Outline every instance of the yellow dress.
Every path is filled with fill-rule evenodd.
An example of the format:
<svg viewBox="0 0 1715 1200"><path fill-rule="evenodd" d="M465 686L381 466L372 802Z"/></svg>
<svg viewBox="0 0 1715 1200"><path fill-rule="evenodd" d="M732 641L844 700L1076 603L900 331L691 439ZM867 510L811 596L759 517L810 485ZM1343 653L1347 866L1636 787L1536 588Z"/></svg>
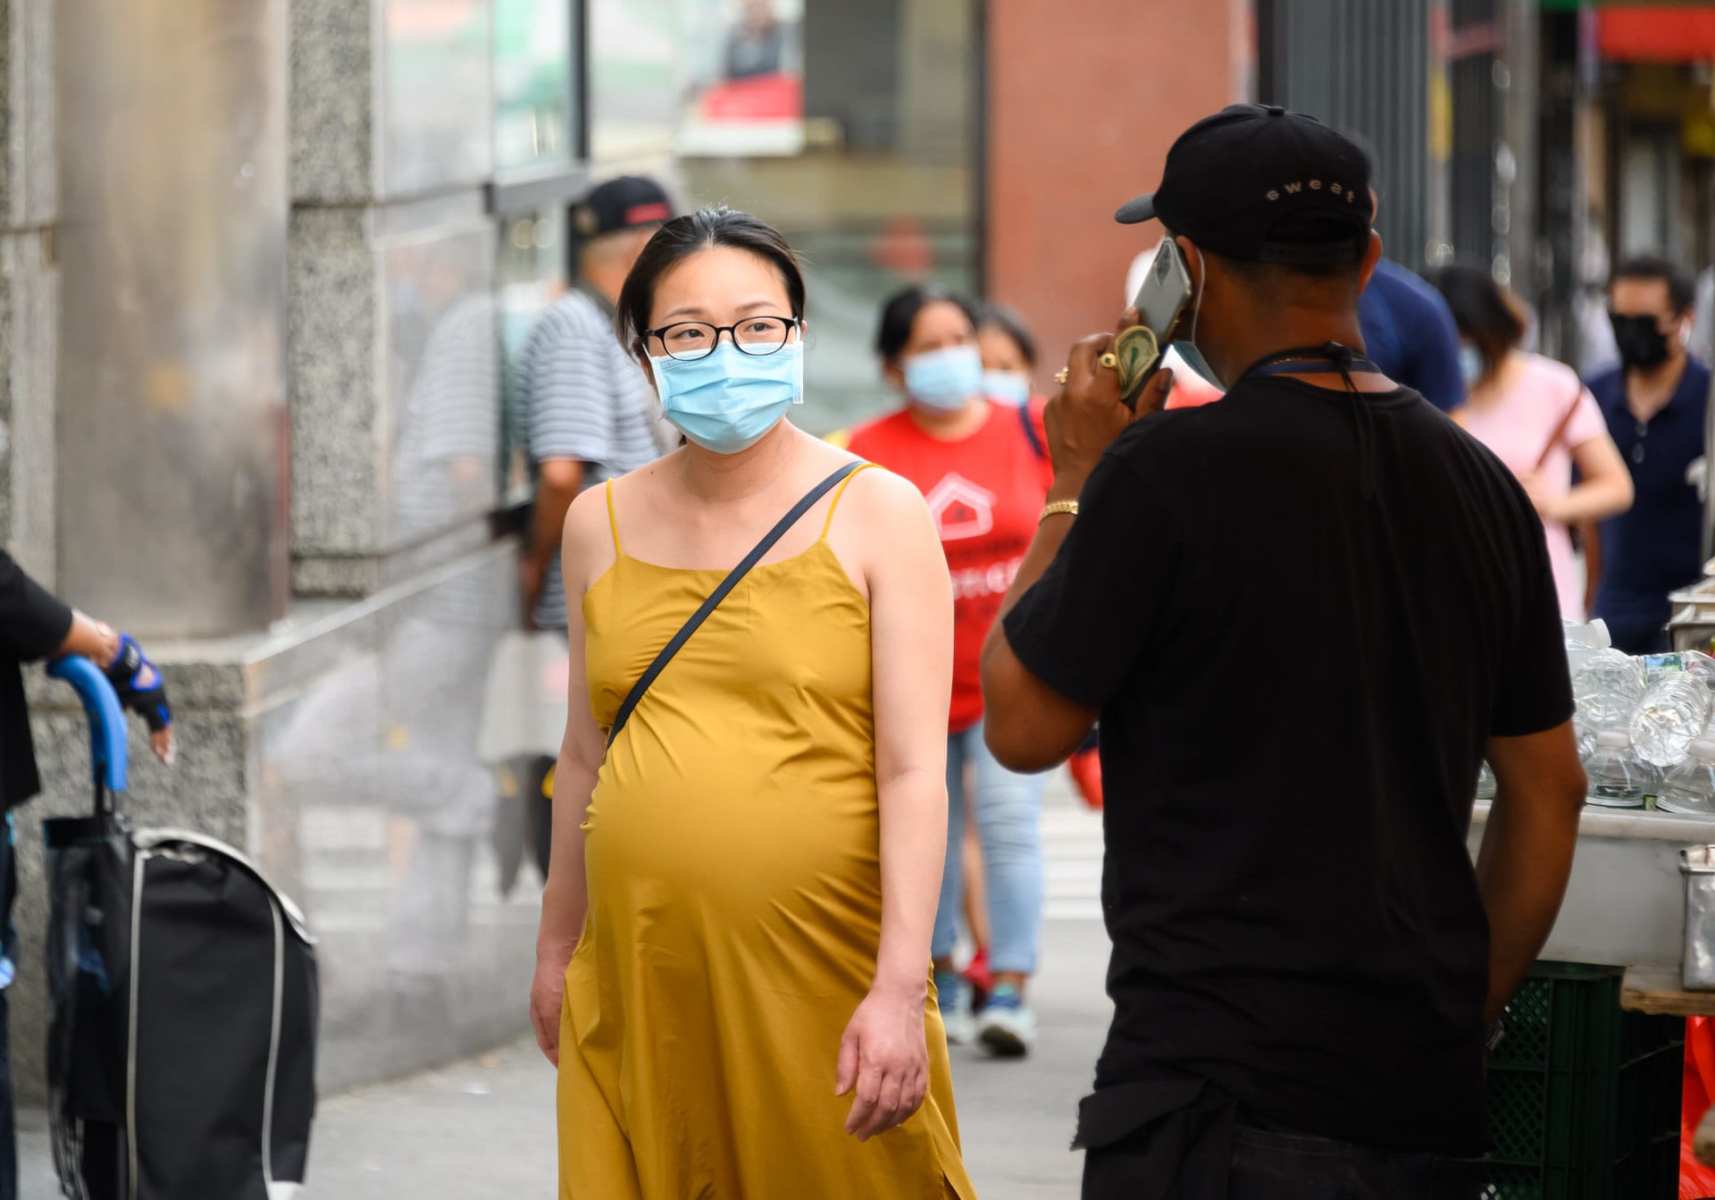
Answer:
<svg viewBox="0 0 1715 1200"><path fill-rule="evenodd" d="M932 989L924 1013L931 1077L925 1103L904 1125L862 1144L843 1131L852 1098L833 1094L841 1034L872 981L880 927L881 895L868 607L825 539L844 485L831 503L820 540L796 557L755 567L673 659L639 704L599 771L584 827L589 906L582 936L567 969L559 1049L558 1116L561 1200L974 1200L960 1154L945 1037ZM614 520L616 563L584 595L587 677L594 717L607 727L633 682L726 572L665 568L625 556Z"/></svg>

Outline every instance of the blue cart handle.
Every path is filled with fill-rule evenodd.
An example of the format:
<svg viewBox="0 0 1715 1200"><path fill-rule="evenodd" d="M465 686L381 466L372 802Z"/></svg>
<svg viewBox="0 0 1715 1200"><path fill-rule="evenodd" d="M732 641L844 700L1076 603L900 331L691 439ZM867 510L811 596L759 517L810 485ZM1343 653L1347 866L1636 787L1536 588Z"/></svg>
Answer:
<svg viewBox="0 0 1715 1200"><path fill-rule="evenodd" d="M91 748L96 787L114 793L125 791L127 778L127 731L125 717L115 690L105 675L93 662L80 655L65 655L50 662L47 667L48 676L64 681L76 691L85 710L90 726Z"/></svg>

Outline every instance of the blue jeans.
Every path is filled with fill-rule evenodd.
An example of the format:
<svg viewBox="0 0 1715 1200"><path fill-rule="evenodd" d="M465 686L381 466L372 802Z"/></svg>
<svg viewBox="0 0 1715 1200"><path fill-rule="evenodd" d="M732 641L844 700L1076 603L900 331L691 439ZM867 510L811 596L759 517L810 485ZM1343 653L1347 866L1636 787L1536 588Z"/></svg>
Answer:
<svg viewBox="0 0 1715 1200"><path fill-rule="evenodd" d="M980 725L949 736L947 770L949 802L947 850L931 948L936 960L949 956L956 945L963 897L963 836L968 804L977 824L985 870L991 938L988 963L994 972L1035 972L1043 904L1044 882L1040 814L1044 777L1015 774L1000 765L986 747ZM966 788L968 766L971 786Z"/></svg>

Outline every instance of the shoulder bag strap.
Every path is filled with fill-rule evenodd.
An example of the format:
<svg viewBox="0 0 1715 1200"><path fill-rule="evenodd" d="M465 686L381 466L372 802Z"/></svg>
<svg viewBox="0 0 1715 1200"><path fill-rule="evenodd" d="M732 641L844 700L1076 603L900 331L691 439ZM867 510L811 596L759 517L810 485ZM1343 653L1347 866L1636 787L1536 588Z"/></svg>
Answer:
<svg viewBox="0 0 1715 1200"><path fill-rule="evenodd" d="M1576 414L1582 402L1584 391L1583 381L1579 379L1576 383L1572 401L1559 420L1537 460L1534 469L1540 471L1565 434Z"/></svg>
<svg viewBox="0 0 1715 1200"><path fill-rule="evenodd" d="M1051 458L1036 429L1028 400L1017 407L1024 435L1033 453L1040 461L1047 462Z"/></svg>
<svg viewBox="0 0 1715 1200"><path fill-rule="evenodd" d="M806 494L756 545L729 573L658 654L628 693L615 716L606 743L609 748L617 738L646 692L665 667L725 598L778 541L791 528L832 489L865 464L861 461L854 461L841 467Z"/></svg>

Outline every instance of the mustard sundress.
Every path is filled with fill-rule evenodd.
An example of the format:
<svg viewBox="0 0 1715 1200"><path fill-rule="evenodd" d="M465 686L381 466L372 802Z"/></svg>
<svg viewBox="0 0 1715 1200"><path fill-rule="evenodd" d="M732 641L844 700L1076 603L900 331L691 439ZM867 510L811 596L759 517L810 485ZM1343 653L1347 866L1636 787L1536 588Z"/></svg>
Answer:
<svg viewBox="0 0 1715 1200"><path fill-rule="evenodd" d="M922 1108L902 1126L862 1144L843 1131L852 1096L834 1096L836 1056L842 1033L873 979L882 907L868 606L826 541L845 484L830 501L820 540L796 557L756 566L678 653L642 700L601 766L585 821L588 919L567 971L559 1050L558 1115L561 1200L974 1200L960 1154L944 1031L932 990L924 1010L931 1079ZM617 560L584 596L587 678L594 716L605 727L652 658L725 575L724 571L663 568L623 554L610 484L606 492Z"/></svg>

